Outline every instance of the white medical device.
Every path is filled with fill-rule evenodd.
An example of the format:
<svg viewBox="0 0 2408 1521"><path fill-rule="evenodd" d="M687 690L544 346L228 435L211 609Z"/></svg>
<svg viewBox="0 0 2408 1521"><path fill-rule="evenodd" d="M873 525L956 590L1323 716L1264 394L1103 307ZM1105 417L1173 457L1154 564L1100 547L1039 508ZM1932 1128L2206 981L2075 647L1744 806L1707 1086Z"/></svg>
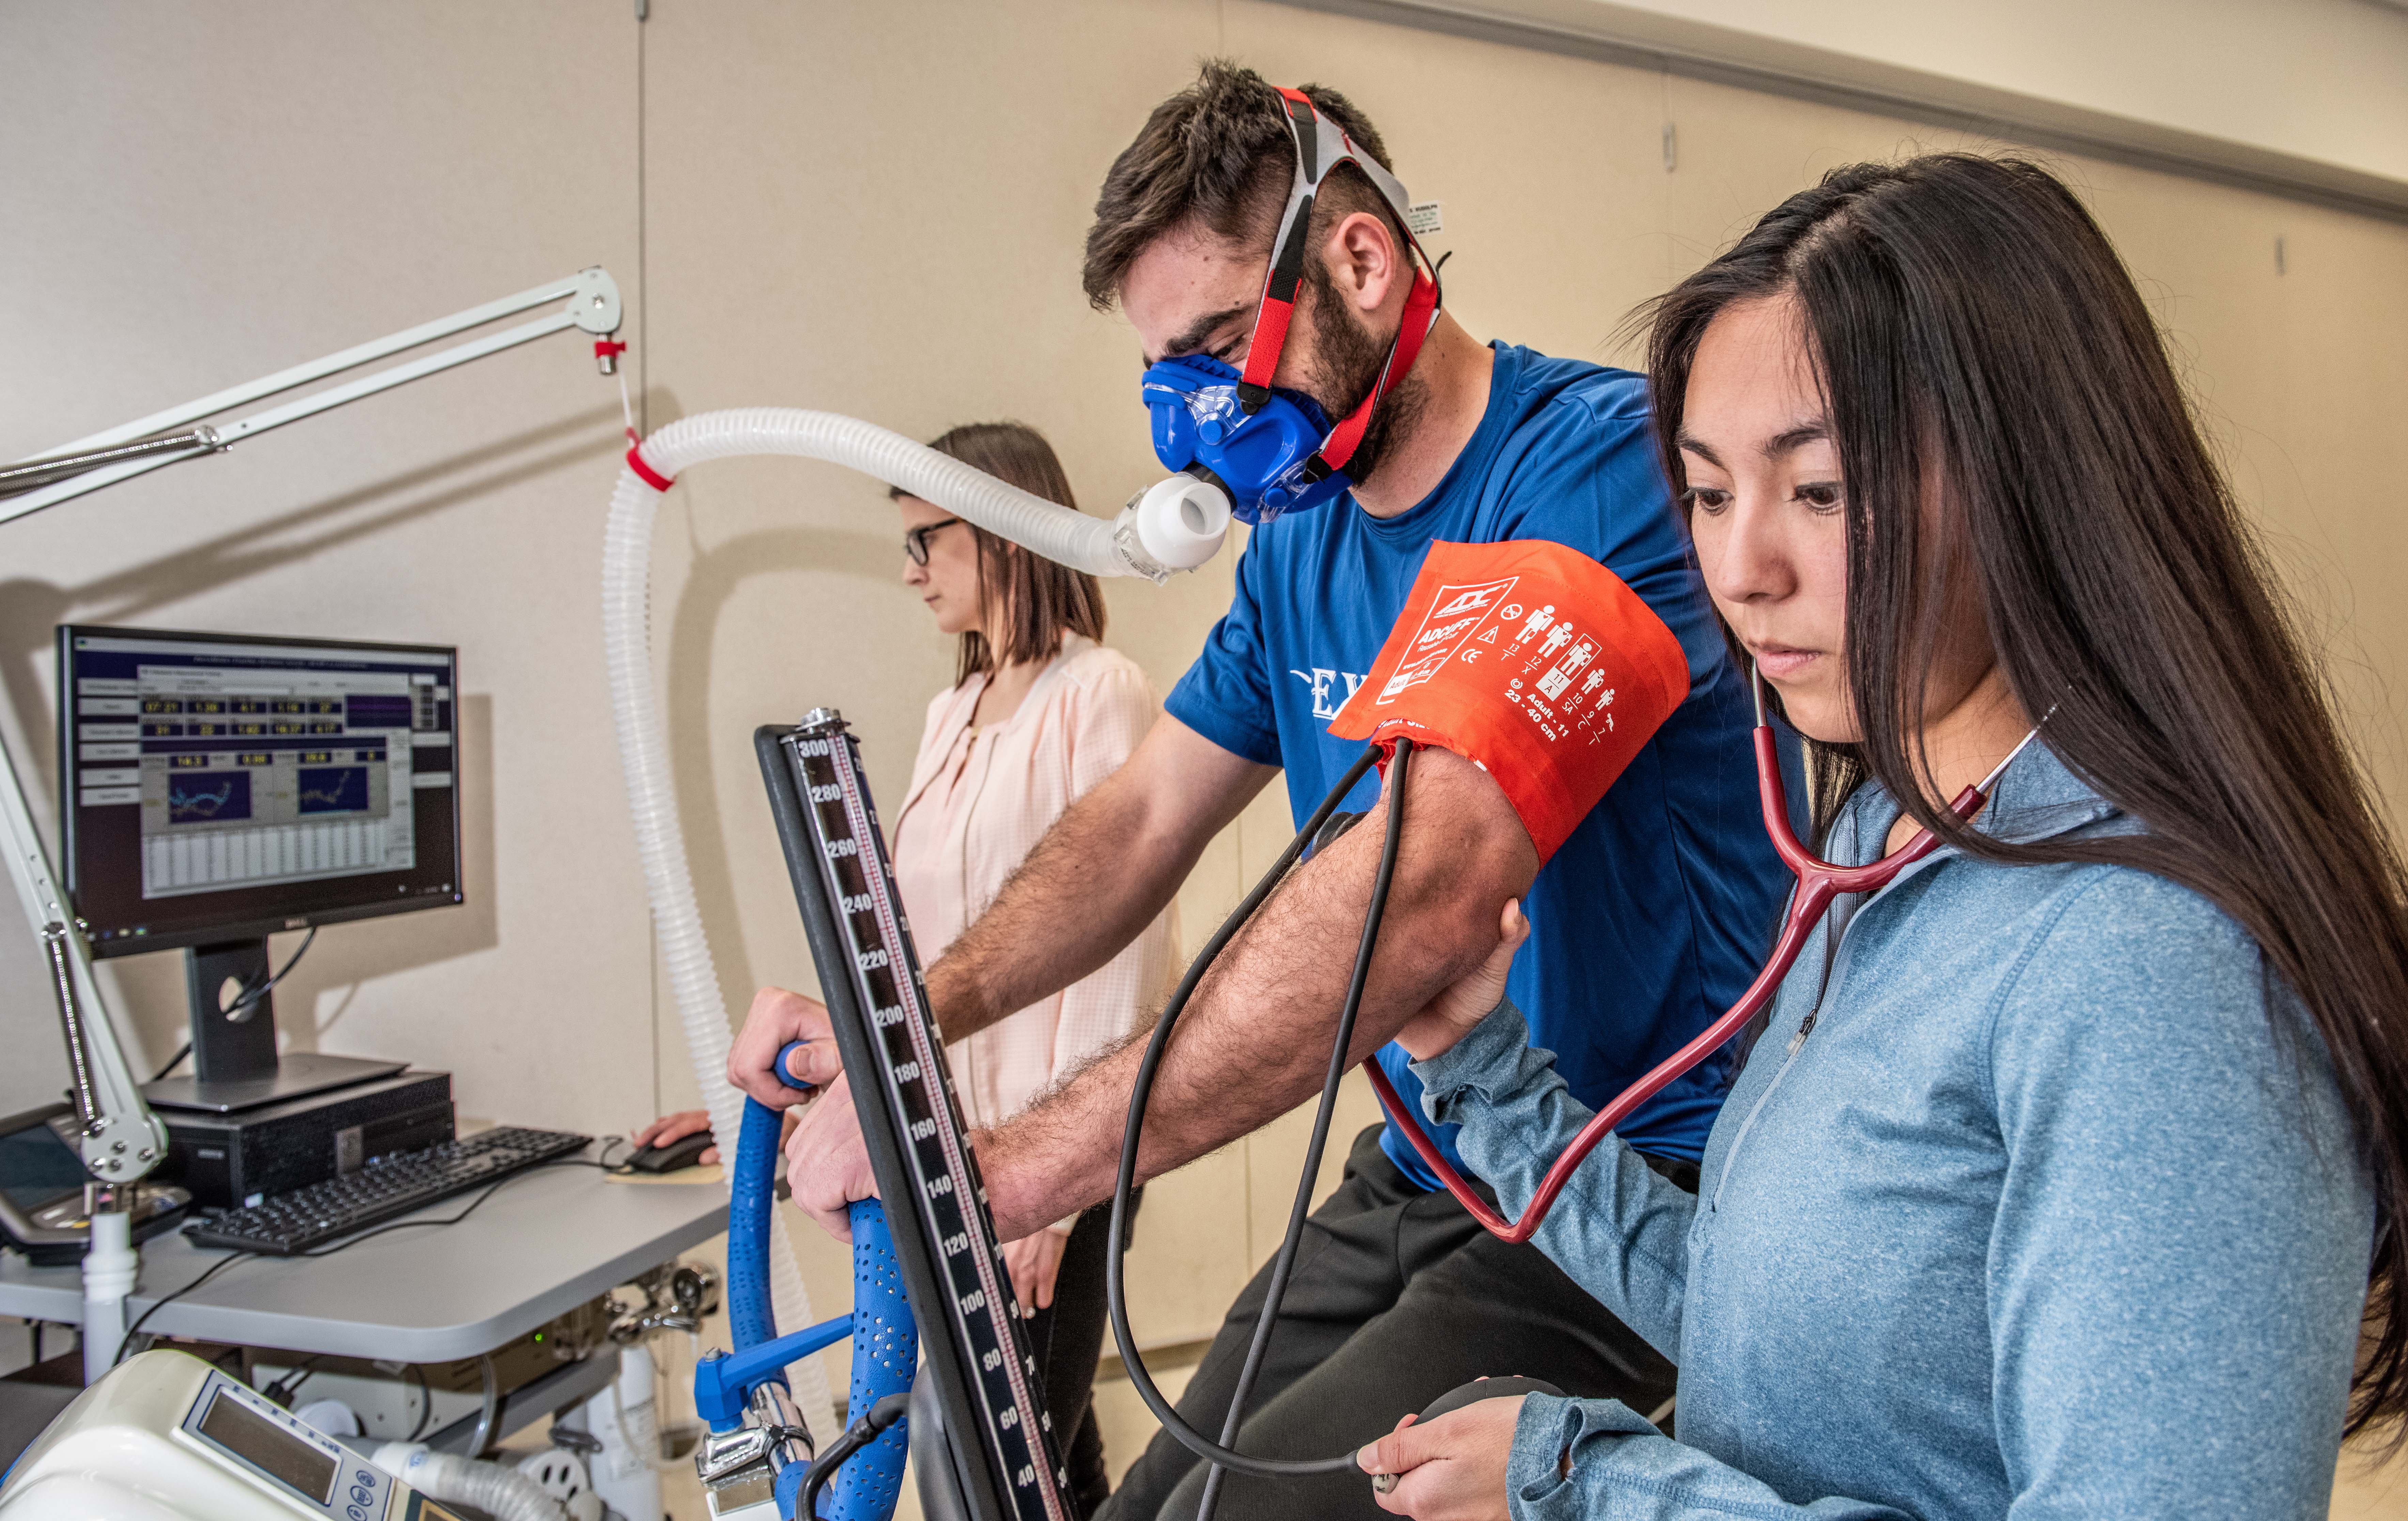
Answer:
<svg viewBox="0 0 2408 1521"><path fill-rule="evenodd" d="M294 1414L194 1357L156 1349L130 1359L79 1396L21 1457L0 1488L0 1515L13 1521L460 1521L453 1513L380 1470L366 1457L303 1424Z"/></svg>

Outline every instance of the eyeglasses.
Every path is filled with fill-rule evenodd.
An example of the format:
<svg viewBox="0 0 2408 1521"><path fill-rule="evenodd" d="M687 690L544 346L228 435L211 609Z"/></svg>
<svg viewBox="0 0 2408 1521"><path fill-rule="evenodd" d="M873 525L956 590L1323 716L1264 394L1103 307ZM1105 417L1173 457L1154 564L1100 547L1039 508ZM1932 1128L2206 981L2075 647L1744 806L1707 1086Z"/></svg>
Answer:
<svg viewBox="0 0 2408 1521"><path fill-rule="evenodd" d="M960 518L949 518L909 531L904 536L904 547L908 557L914 565L926 566L929 559L928 541L933 534L944 529L964 522Z"/></svg>

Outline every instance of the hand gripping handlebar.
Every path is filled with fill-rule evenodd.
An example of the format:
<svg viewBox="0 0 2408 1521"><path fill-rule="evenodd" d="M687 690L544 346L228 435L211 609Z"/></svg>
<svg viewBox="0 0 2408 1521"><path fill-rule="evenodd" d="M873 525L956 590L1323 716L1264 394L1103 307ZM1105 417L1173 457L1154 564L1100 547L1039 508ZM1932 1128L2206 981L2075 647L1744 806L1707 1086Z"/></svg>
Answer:
<svg viewBox="0 0 2408 1521"><path fill-rule="evenodd" d="M796 1521L833 1473L828 1521L887 1521L899 1495L907 1448L896 1417L910 1390L918 1354L916 1332L882 1206L875 1199L851 1204L855 1300L851 1313L783 1337L778 1336L769 1291L768 1255L781 1119L780 1113L748 1098L735 1155L727 1252L727 1299L735 1355L704 1359L695 1372L695 1406L716 1433L732 1431L775 1406L762 1393L768 1385L783 1389L786 1366L851 1334L853 1358L848 1408L856 1424L815 1463L807 1438L798 1457L790 1443L773 1447L778 1513L782 1521ZM795 1087L788 1058L804 1045L796 1041L780 1049L773 1066L781 1079Z"/></svg>

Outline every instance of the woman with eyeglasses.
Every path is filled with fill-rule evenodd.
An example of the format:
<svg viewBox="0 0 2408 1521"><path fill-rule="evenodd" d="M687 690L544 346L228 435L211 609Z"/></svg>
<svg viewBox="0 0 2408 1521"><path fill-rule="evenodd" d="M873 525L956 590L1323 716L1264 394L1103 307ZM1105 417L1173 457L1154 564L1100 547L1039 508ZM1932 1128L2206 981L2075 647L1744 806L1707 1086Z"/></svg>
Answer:
<svg viewBox="0 0 2408 1521"><path fill-rule="evenodd" d="M932 700L910 786L891 817L894 872L921 959L932 963L983 909L1068 805L1120 767L1154 722L1160 704L1145 675L1128 657L1101 644L1107 614L1096 577L1057 565L896 488L904 530L902 579L928 605L939 632L958 638L957 681ZM1175 904L1118 956L1082 982L948 1046L953 1076L971 1128L992 1128L1122 1035L1165 999L1173 969ZM1109 1486L1089 1393L1105 1330L1109 1206L1100 1206L1004 1246L1015 1291L1043 1368L1047 1398L1082 1514L1100 1506ZM1076 508L1068 479L1047 440L1022 423L1001 422L957 426L929 446L1040 497ZM698 1110L660 1119L634 1139L656 1146L708 1129L708 1116ZM754 1002L802 996L767 988Z"/></svg>

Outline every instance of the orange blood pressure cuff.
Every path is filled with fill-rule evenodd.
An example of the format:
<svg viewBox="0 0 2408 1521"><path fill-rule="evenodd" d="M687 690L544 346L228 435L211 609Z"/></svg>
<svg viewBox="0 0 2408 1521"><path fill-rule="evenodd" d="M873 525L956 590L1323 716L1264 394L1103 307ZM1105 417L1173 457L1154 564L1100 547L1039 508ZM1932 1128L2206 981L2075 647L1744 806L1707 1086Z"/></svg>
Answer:
<svg viewBox="0 0 2408 1521"><path fill-rule="evenodd" d="M1688 693L1688 667L1677 637L1622 579L1584 554L1552 541L1432 545L1407 603L1373 668L1328 729L1337 737L1376 741L1391 749L1399 736L1463 754L1496 778L1533 841L1543 865Z"/></svg>

